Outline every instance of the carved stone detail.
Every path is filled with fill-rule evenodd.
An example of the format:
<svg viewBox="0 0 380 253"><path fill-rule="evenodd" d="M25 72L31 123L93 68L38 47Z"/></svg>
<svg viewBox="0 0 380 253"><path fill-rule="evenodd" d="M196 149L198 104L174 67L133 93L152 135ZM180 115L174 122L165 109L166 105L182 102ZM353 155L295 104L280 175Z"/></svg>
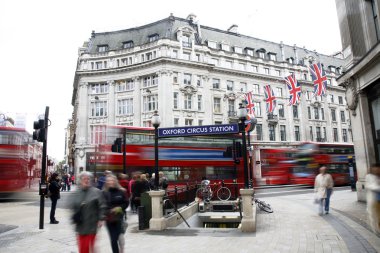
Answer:
<svg viewBox="0 0 380 253"><path fill-rule="evenodd" d="M355 110L356 110L358 103L358 95L359 95L355 87L354 80L351 78L350 78L346 80L341 84L346 88L346 92L345 94L347 103L347 107L352 111L353 116L357 115L356 114Z"/></svg>
<svg viewBox="0 0 380 253"><path fill-rule="evenodd" d="M180 91L184 93L185 94L190 94L188 95L196 94L198 90L197 89L197 88L191 85L187 85L185 86L181 88L180 87Z"/></svg>

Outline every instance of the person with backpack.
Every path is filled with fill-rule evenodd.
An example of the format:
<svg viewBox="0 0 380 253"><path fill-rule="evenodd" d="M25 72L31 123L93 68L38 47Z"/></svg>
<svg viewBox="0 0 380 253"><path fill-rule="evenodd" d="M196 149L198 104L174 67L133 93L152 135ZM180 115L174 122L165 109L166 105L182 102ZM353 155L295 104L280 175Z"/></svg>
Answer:
<svg viewBox="0 0 380 253"><path fill-rule="evenodd" d="M56 220L55 215L56 208L58 199L60 199L60 189L61 187L59 179L57 173L53 173L50 178L49 181L48 191L49 189L48 197L49 195L52 203L51 205L50 216L50 224L57 224L60 222Z"/></svg>

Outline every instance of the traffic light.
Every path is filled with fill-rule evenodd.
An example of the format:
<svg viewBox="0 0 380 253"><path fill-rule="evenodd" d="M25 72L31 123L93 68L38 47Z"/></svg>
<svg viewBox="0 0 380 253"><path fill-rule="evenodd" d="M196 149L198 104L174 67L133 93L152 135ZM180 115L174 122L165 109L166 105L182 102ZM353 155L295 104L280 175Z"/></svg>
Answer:
<svg viewBox="0 0 380 253"><path fill-rule="evenodd" d="M34 127L32 127L36 130L33 133L33 140L37 140L39 142L45 142L46 140L46 135L45 120L41 119L37 120L39 121L34 121Z"/></svg>
<svg viewBox="0 0 380 253"><path fill-rule="evenodd" d="M225 149L227 150L223 152L223 157L230 158L232 158L232 146L229 146Z"/></svg>
<svg viewBox="0 0 380 253"><path fill-rule="evenodd" d="M117 138L114 142L114 143L111 148L112 152L122 153L122 138Z"/></svg>

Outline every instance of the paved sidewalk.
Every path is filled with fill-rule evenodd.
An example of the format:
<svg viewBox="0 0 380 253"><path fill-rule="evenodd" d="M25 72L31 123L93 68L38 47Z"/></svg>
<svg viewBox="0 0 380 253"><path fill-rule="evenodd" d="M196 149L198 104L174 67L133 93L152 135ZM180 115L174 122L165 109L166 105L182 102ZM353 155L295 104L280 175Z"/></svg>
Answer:
<svg viewBox="0 0 380 253"><path fill-rule="evenodd" d="M304 194L266 198L264 200L272 205L275 211L271 214L257 212L257 233L245 233L232 229L173 228L162 232L138 231L137 216L133 214L128 214L129 227L126 236L126 252L144 252L153 251L158 253L191 252L223 253L248 252L330 252L380 252L380 239L365 227L365 204L355 204L356 193L346 190L335 192L331 200L332 211L329 215L319 216L316 211L317 207L312 202L314 194ZM38 253L49 252L77 252L76 240L73 226L69 223L70 211L59 207L56 215L61 223L57 225L51 225L45 222L45 230L38 230L39 207L28 203L0 203L0 252L4 253L33 252ZM102 227L97 237L97 252L104 253L111 252L109 239L106 229ZM48 213L50 209L46 207L44 220L48 221ZM62 198L66 198L68 194L62 194Z"/></svg>

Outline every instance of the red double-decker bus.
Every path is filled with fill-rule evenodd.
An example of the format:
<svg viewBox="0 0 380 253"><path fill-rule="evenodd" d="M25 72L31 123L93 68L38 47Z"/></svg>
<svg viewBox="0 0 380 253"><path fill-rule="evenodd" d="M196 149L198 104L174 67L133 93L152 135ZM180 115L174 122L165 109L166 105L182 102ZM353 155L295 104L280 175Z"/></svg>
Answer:
<svg viewBox="0 0 380 253"><path fill-rule="evenodd" d="M4 194L5 193L16 192L21 190L27 185L28 179L28 166L29 162L27 141L30 135L23 129L10 127L0 127L0 193Z"/></svg>

